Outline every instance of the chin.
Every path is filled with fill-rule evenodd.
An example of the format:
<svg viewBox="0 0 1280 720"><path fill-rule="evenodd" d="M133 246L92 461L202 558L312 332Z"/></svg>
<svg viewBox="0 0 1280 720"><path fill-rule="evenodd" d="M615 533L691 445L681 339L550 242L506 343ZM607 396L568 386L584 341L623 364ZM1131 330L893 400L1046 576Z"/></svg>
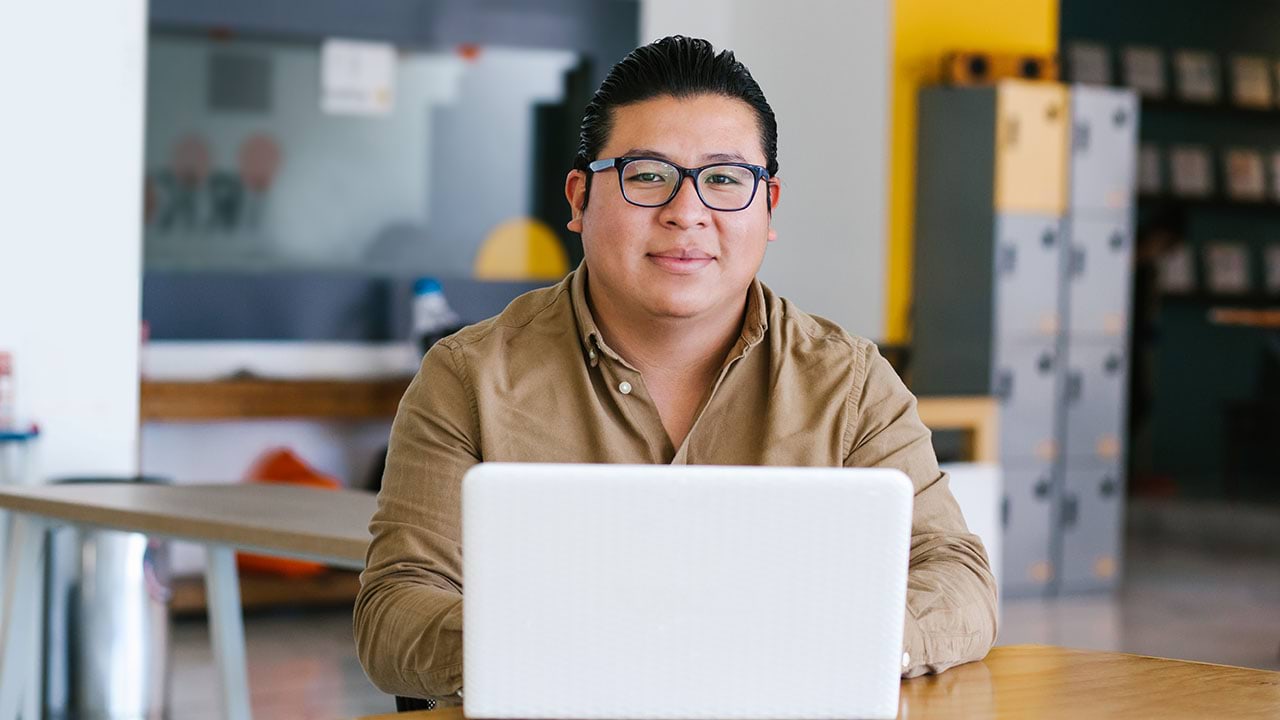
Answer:
<svg viewBox="0 0 1280 720"><path fill-rule="evenodd" d="M650 312L659 317L674 318L693 318L705 312L711 306L706 295L699 297L685 297L666 295L654 298L648 304Z"/></svg>

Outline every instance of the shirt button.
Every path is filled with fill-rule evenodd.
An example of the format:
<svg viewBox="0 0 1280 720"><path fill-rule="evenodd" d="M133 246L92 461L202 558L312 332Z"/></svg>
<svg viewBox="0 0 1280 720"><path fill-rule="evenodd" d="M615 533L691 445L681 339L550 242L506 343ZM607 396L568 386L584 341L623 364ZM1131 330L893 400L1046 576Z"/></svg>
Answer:
<svg viewBox="0 0 1280 720"><path fill-rule="evenodd" d="M597 355L595 351L590 349L588 354L589 358L593 360L596 359Z"/></svg>
<svg viewBox="0 0 1280 720"><path fill-rule="evenodd" d="M630 383L626 381L624 381L619 384L618 388L620 393L627 395L631 393L632 387Z"/></svg>
<svg viewBox="0 0 1280 720"><path fill-rule="evenodd" d="M904 651L902 655L902 667L905 671L910 665L910 656L908 652Z"/></svg>

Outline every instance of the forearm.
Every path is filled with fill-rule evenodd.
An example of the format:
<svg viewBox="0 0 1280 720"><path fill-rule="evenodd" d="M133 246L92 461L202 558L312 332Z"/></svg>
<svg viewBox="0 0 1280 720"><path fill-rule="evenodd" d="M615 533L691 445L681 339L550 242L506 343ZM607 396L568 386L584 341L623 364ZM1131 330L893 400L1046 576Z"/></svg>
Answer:
<svg viewBox="0 0 1280 720"><path fill-rule="evenodd" d="M919 418L914 397L872 345L866 354L863 381L851 394L850 450L844 464L849 467L890 467L903 471L911 480L915 490L904 638L905 661L902 674L907 677L944 670L951 666L982 658L993 643L996 632L996 587L981 540L968 530L961 511L949 489L949 478L938 467L929 432Z"/></svg>
<svg viewBox="0 0 1280 720"><path fill-rule="evenodd" d="M371 540L354 613L354 625L358 656L372 682L383 691L409 697L446 699L462 685L462 573L459 541L461 481L467 469L480 460L473 440L479 435L459 366L454 361L448 341L441 341L425 356L422 369L405 394L393 425L377 510L370 523Z"/></svg>
<svg viewBox="0 0 1280 720"><path fill-rule="evenodd" d="M453 695L462 687L463 630L462 595L454 590L416 583L385 579L363 586L356 602L354 629L359 657L371 681L384 692L409 697L443 697Z"/></svg>
<svg viewBox="0 0 1280 720"><path fill-rule="evenodd" d="M904 648L907 655L902 677L914 677L922 674L941 672L955 665L981 659L994 644L996 633L996 586L977 536L957 534L943 537L913 539L912 561L909 574L904 632Z"/></svg>

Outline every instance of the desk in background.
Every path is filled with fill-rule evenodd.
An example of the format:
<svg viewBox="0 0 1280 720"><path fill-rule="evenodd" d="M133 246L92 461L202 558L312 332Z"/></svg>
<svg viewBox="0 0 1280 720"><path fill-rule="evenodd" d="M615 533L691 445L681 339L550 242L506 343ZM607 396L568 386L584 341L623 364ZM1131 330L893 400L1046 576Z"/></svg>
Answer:
<svg viewBox="0 0 1280 720"><path fill-rule="evenodd" d="M48 526L62 524L141 533L201 544L206 548L210 633L224 701L223 717L239 719L251 717L245 658L243 621L235 552L241 550L314 561L361 570L370 538L367 528L377 502L373 493L347 490L329 491L297 486L256 484L175 486L130 484L78 484L0 488L0 509L9 510L13 516L0 608L0 720L14 720L26 702L28 715L39 687L40 667L29 660L40 641L30 620L40 601L44 572L44 536Z"/></svg>

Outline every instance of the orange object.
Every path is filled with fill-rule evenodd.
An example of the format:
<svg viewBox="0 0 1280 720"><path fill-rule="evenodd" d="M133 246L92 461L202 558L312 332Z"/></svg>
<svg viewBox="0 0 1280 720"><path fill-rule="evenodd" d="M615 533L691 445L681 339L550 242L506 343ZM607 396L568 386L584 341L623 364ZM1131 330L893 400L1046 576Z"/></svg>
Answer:
<svg viewBox="0 0 1280 720"><path fill-rule="evenodd" d="M1010 53L997 53L982 51L958 51L944 55L942 76L945 83L955 85L985 85L1004 79L1020 79L1038 81L1056 81L1060 75L1057 58L1053 54L1033 53L1020 54Z"/></svg>
<svg viewBox="0 0 1280 720"><path fill-rule="evenodd" d="M286 448L278 448L265 452L251 467L244 479L248 482L275 483L300 485L330 490L341 489L341 483L333 478L323 475L308 465L292 451ZM309 577L325 572L326 566L320 563L245 553L237 553L237 566L241 570L293 577Z"/></svg>

